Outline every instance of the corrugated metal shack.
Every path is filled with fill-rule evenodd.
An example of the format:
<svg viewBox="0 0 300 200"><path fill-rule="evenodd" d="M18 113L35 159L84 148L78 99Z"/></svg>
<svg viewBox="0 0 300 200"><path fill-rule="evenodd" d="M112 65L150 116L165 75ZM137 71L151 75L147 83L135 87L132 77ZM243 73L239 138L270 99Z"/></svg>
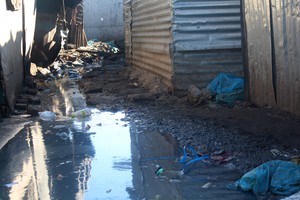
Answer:
<svg viewBox="0 0 300 200"><path fill-rule="evenodd" d="M32 0L28 0L24 1L20 0L8 0L0 2L0 22L1 26L0 41L0 102L1 108L8 110L7 107L13 109L17 97L21 92L25 76L29 74L30 62L40 63L49 64L56 58L57 54L53 53L54 52L58 53L60 49L60 37L57 33L57 28L58 14L62 9L62 4L65 3L65 8L69 8L74 9L80 2L80 0L65 1L57 0L46 0L42 1Z"/></svg>
<svg viewBox="0 0 300 200"><path fill-rule="evenodd" d="M0 101L1 107L7 105L11 108L13 108L17 95L21 92L25 73L25 68L28 64L32 47L32 43L34 34L36 14L35 0L27 0L25 1L17 0L0 1L0 22L1 26L0 41L0 69L1 73L0 90Z"/></svg>
<svg viewBox="0 0 300 200"><path fill-rule="evenodd" d="M300 1L274 1L276 0L266 1L255 0L251 1L244 1L245 27L247 50L248 65L247 75L249 82L250 97L251 101L261 106L267 105L276 106L281 109L295 114L300 115L300 69L299 65L300 61Z"/></svg>
<svg viewBox="0 0 300 200"><path fill-rule="evenodd" d="M208 1L198 0L194 1L182 0L155 0L151 1L145 0L124 0L125 10L125 42L127 51L126 58L131 63L134 68L142 69L152 73L158 75L162 80L171 90L178 91L186 90L192 84L201 88L206 87L209 82L217 75L221 72L229 72L236 75L243 76L243 66L241 36L241 9L240 0L229 0Z"/></svg>
<svg viewBox="0 0 300 200"><path fill-rule="evenodd" d="M36 28L34 40L34 48L32 54L32 62L33 62L40 66L46 67L52 63L56 58L61 48L61 36L60 31L62 30L66 31L68 28L69 32L68 36L69 42L75 43L77 46L86 44L85 40L85 34L83 30L83 24L82 0L68 0L70 1L62 0L44 0L42 1L37 1L37 15Z"/></svg>
<svg viewBox="0 0 300 200"><path fill-rule="evenodd" d="M107 41L114 40L121 44L124 42L124 32L123 9L123 0L83 0L84 24L84 28L86 32L88 39L98 39L102 41Z"/></svg>

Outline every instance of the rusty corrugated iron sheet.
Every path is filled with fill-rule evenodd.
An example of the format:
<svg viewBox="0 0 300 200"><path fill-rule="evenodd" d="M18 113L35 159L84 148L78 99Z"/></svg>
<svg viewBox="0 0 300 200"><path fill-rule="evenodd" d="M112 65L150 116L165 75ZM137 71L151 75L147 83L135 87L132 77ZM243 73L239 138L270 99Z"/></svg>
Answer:
<svg viewBox="0 0 300 200"><path fill-rule="evenodd" d="M36 11L36 7L35 0L25 0L23 5L21 1L0 1L0 22L1 26L0 43L0 61L1 77L0 90L5 100L0 103L7 105L12 109L14 106L17 95L21 92L25 73L25 64L29 63L31 49L33 40L33 35L35 27ZM13 2L14 7L8 6L9 2Z"/></svg>
<svg viewBox="0 0 300 200"><path fill-rule="evenodd" d="M300 59L300 1L278 1L272 0L272 12L274 28L274 43L276 72L276 76L277 100L278 107L284 110L300 115L300 65L299 67Z"/></svg>
<svg viewBox="0 0 300 200"><path fill-rule="evenodd" d="M131 9L132 13L132 24L131 28L132 38L131 37L132 45L132 63L133 67L143 69L147 71L151 72L161 77L163 83L165 83L168 87L172 88L171 80L173 75L173 71L170 52L171 36L171 21L172 17L171 8L171 0L133 0Z"/></svg>
<svg viewBox="0 0 300 200"><path fill-rule="evenodd" d="M176 0L173 4L173 46L174 78L173 82L175 89L184 90L193 84L201 88L203 88L221 72L228 72L239 76L243 76L242 52L241 37L241 13L240 0L217 0L219 1L209 0L205 1L201 0Z"/></svg>
<svg viewBox="0 0 300 200"><path fill-rule="evenodd" d="M125 51L126 63L127 65L131 65L132 47L132 34L131 30L132 18L132 13L131 8L132 4L132 0L124 0L124 33Z"/></svg>
<svg viewBox="0 0 300 200"><path fill-rule="evenodd" d="M299 1L274 1L276 0L264 1L255 0L253 1L245 1L245 7L247 38L248 63L250 86L250 97L253 102L261 106L266 105L276 106L281 109L295 114L300 115L300 70L299 66L300 60L300 42L299 38L300 26L300 10Z"/></svg>
<svg viewBox="0 0 300 200"><path fill-rule="evenodd" d="M255 0L253 1L245 1L245 15L247 31L247 40L248 48L247 46L249 71L249 87L250 97L251 101L261 105L269 105L276 106L275 97L273 85L272 64L272 46L271 35L270 12L270 6L269 1L263 1Z"/></svg>

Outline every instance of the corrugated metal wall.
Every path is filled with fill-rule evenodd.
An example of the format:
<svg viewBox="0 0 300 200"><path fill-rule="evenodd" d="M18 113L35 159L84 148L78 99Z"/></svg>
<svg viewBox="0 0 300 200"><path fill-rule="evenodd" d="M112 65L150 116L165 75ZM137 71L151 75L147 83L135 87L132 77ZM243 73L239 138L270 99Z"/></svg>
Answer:
<svg viewBox="0 0 300 200"><path fill-rule="evenodd" d="M132 47L132 33L131 28L132 18L132 14L131 10L132 0L124 0L124 21L125 39L125 50L126 64L131 65Z"/></svg>
<svg viewBox="0 0 300 200"><path fill-rule="evenodd" d="M245 2L246 27L247 33L248 53L250 89L250 97L253 102L259 105L268 105L277 106L281 109L300 115L300 69L299 65L300 61L300 41L299 37L300 27L300 8L299 1L280 1L276 0L264 1L255 0Z"/></svg>
<svg viewBox="0 0 300 200"><path fill-rule="evenodd" d="M146 70L155 74L162 78L162 82L164 82L168 87L172 88L171 80L173 75L172 65L170 52L171 36L171 21L172 17L171 6L171 0L133 0L132 3L132 63L133 67L134 67Z"/></svg>
<svg viewBox="0 0 300 200"><path fill-rule="evenodd" d="M0 1L0 22L1 26L0 43L0 62L2 72L1 73L1 83L0 85L4 87L4 93L6 102L10 108L13 108L15 101L16 97L21 91L23 83L24 77L24 66L30 57L30 53L33 39L33 35L35 28L35 21L36 13L35 0L26 0L23 6L22 1ZM11 10L6 7L8 2L19 4L16 10Z"/></svg>
<svg viewBox="0 0 300 200"><path fill-rule="evenodd" d="M103 41L113 40L120 41L124 42L124 32L123 9L123 0L83 0L84 12L84 27L88 39L95 39L93 38L99 39Z"/></svg>
<svg viewBox="0 0 300 200"><path fill-rule="evenodd" d="M243 76L242 52L241 37L241 9L240 0L173 0L173 10L174 14L173 23L173 46L174 78L173 82L175 89L184 90L193 84L201 88L203 88L221 72L226 72L241 76Z"/></svg>
<svg viewBox="0 0 300 200"><path fill-rule="evenodd" d="M253 0L255 1L245 1L245 15L247 31L248 56L249 58L248 62L249 72L249 86L250 98L252 102L258 103L258 101L260 105L269 105L276 106L273 84L272 54L272 49L270 15L270 5L268 1Z"/></svg>
<svg viewBox="0 0 300 200"><path fill-rule="evenodd" d="M276 55L275 56L276 60L275 62L276 66L277 90L277 99L278 107L280 108L300 115L300 1L277 1L273 0L273 13L274 35L274 41L275 39L274 47Z"/></svg>

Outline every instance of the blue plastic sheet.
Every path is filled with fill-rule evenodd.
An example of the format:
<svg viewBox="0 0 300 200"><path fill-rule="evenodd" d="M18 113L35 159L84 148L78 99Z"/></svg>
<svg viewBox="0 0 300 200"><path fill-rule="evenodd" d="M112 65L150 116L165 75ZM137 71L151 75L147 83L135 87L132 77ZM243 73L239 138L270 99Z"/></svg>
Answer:
<svg viewBox="0 0 300 200"><path fill-rule="evenodd" d="M258 167L247 173L239 180L232 185L231 184L231 188L233 187L242 189L244 191L252 191L256 194L264 194L268 192L272 192L273 194L280 195L291 195L299 191L300 191L300 166L292 162L276 160L274 161L270 161L266 163L261 165Z"/></svg>
<svg viewBox="0 0 300 200"><path fill-rule="evenodd" d="M244 98L244 88L245 82L243 78L237 77L230 74L224 73L220 73L207 87L207 89L214 95L216 95L216 99L217 103L221 104L225 104L229 106L233 106L236 101L242 101Z"/></svg>

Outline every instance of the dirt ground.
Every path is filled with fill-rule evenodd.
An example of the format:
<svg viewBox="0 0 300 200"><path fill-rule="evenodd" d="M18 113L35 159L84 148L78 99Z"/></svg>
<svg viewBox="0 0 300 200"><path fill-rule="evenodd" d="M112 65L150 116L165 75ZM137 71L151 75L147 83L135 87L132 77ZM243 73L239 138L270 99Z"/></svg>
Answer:
<svg viewBox="0 0 300 200"><path fill-rule="evenodd" d="M103 60L101 68L100 66L90 69L86 69L81 67L80 72L82 77L78 82L79 88L86 96L87 104L92 107L96 107L101 110L108 111L124 111L128 117L134 120L138 129L159 132L163 134L169 134L173 136L177 139L181 146L190 145L194 147L199 154L217 154L216 159L216 163L231 165L244 172L270 160L290 160L300 156L299 142L300 140L300 118L274 109L269 107L263 108L259 108L248 103L241 103L232 108L230 108L218 105L212 101L200 106L192 106L188 101L187 97L177 97L166 92L160 81L146 73L135 70L125 64L124 56L121 54ZM40 107L41 111L47 109L52 110L56 107L61 107L65 105L54 105L48 101L59 97L59 95L55 95L55 91L49 95L49 85L44 87L40 95L42 101Z"/></svg>

